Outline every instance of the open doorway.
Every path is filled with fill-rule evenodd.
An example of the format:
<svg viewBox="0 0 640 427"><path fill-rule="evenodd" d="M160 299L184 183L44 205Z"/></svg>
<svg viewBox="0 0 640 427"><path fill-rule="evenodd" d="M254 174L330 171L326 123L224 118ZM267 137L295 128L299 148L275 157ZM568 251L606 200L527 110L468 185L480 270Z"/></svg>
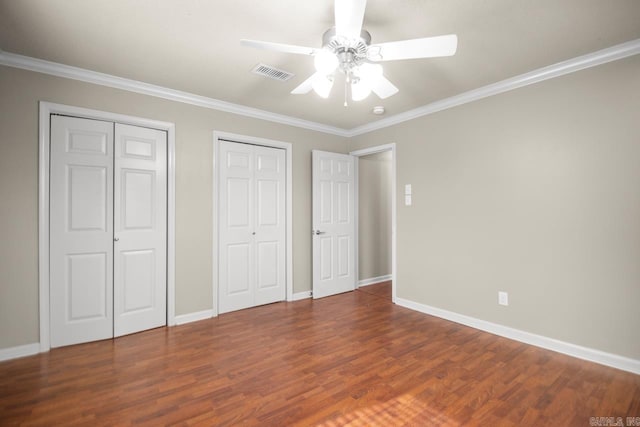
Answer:
<svg viewBox="0 0 640 427"><path fill-rule="evenodd" d="M357 211L357 285L359 290L391 301L395 300L395 216L395 144L384 145L350 153L357 157L357 189L356 193Z"/></svg>

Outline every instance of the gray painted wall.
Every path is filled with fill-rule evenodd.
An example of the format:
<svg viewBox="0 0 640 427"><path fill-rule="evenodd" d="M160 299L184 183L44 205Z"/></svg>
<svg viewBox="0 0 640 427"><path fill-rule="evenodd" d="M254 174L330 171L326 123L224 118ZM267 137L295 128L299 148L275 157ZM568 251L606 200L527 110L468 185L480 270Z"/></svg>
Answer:
<svg viewBox="0 0 640 427"><path fill-rule="evenodd" d="M640 110L640 59L639 55L471 103L347 140L341 138L84 83L4 67L0 67L0 229L0 349L38 341L37 230L37 150L38 100L42 100L162 120L176 123L176 245L176 314L184 314L211 308L212 134L213 129L293 142L294 240L294 291L311 289L310 192L311 148L341 152L393 142L397 143L398 194L398 297L592 348L640 360L640 309ZM403 185L413 184L413 206L405 207L401 201ZM509 291L510 307L497 306L497 290Z"/></svg>
<svg viewBox="0 0 640 427"><path fill-rule="evenodd" d="M469 316L572 343L640 360L640 135L640 55L557 78L427 116L350 139L349 150L395 142L397 146L398 195L397 292L399 297ZM413 185L413 206L405 207L401 199L405 183ZM510 306L497 305L497 291L509 291Z"/></svg>

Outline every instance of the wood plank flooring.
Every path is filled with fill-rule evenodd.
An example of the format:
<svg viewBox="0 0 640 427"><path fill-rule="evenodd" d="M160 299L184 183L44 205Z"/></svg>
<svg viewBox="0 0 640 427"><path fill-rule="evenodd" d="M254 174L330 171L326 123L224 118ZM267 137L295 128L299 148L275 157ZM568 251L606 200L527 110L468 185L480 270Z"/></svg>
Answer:
<svg viewBox="0 0 640 427"><path fill-rule="evenodd" d="M387 300L390 301L392 300L392 281L385 281L383 282L377 283L365 286L360 287L358 290L369 294L378 296Z"/></svg>
<svg viewBox="0 0 640 427"><path fill-rule="evenodd" d="M0 363L0 425L171 425L358 426L429 425L536 426L589 426L589 416L640 416L640 376L533 347L399 307L376 295L357 291L319 300L279 303L223 315L217 318L171 328L161 328L121 338L52 350L48 353Z"/></svg>

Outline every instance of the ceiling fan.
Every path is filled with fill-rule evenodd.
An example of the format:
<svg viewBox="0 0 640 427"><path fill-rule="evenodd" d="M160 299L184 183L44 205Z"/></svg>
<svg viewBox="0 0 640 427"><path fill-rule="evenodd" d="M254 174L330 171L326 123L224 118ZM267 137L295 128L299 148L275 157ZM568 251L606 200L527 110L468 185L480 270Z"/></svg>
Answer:
<svg viewBox="0 0 640 427"><path fill-rule="evenodd" d="M245 46L281 52L313 56L316 72L293 90L291 94L305 94L313 90L324 99L328 97L334 84L336 72L340 70L345 76L344 106L347 106L347 92L350 91L352 101L364 100L373 91L381 100L398 93L398 88L384 77L382 67L378 62L407 59L450 56L455 54L457 47L457 38L455 34L375 44L371 45L371 34L362 28L366 4L366 0L335 0L335 26L324 33L321 48L316 48L244 39L240 42Z"/></svg>

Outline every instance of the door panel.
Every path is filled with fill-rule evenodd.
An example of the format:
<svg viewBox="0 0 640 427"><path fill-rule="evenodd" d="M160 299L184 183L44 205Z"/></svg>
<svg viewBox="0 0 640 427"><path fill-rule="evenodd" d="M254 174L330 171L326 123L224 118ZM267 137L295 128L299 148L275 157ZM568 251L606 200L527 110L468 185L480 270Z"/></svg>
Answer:
<svg viewBox="0 0 640 427"><path fill-rule="evenodd" d="M166 132L121 124L115 124L115 180L116 195L114 199L114 254L115 258L114 273L114 337L166 325L166 228L167 184Z"/></svg>
<svg viewBox="0 0 640 427"><path fill-rule="evenodd" d="M91 230L106 231L107 227L106 223L107 215L107 179L108 171L107 167L101 166L89 166L67 165L67 171L69 187L68 194L68 200L69 206L67 207L70 217L68 222L70 231L87 231Z"/></svg>
<svg viewBox="0 0 640 427"><path fill-rule="evenodd" d="M239 146L234 148L230 148L226 153L227 164L227 168L231 170L237 169L241 171L250 172L250 163L252 154L249 150L245 150ZM224 144L229 144L227 143L221 143Z"/></svg>
<svg viewBox="0 0 640 427"><path fill-rule="evenodd" d="M147 160L154 160L157 147L153 138L149 139L138 138L134 136L130 135L123 141L123 149L121 155L122 158L139 158Z"/></svg>
<svg viewBox="0 0 640 427"><path fill-rule="evenodd" d="M227 219L226 223L228 227L240 227L247 228L250 226L250 222L252 207L252 192L250 188L250 180L247 178L227 178L226 186L227 214Z"/></svg>
<svg viewBox="0 0 640 427"><path fill-rule="evenodd" d="M328 180L321 180L319 184L319 195L320 199L319 204L319 222L322 224L331 225L333 218L333 183Z"/></svg>
<svg viewBox="0 0 640 427"><path fill-rule="evenodd" d="M225 203L220 207L219 266L219 312L222 313L283 300L286 296L285 277L285 220L285 177L286 170L284 150L222 141L219 146L220 166L219 199Z"/></svg>
<svg viewBox="0 0 640 427"><path fill-rule="evenodd" d="M89 129L89 125L87 129L79 128L69 129L65 144L67 153L96 155L101 156L111 156L110 146L112 139L109 135L102 130ZM84 119L68 118L74 120L86 120ZM112 123L100 122L110 125ZM80 127L85 123L77 125ZM62 116L53 116L58 118Z"/></svg>
<svg viewBox="0 0 640 427"><path fill-rule="evenodd" d="M352 215L350 211L351 207L350 200L352 196L350 193L350 186L353 185L349 182L336 182L335 185L337 188L337 214L336 223L341 224L349 224Z"/></svg>
<svg viewBox="0 0 640 427"><path fill-rule="evenodd" d="M277 202L279 194L278 180L267 180L263 179L257 181L257 197L258 201L257 212L257 226L278 226L279 218L278 206Z"/></svg>
<svg viewBox="0 0 640 427"><path fill-rule="evenodd" d="M154 277L155 251L152 249L146 250L121 251L121 256L122 262L123 296L124 300L122 312L125 314L131 313L136 311L152 309L154 305L155 294Z"/></svg>
<svg viewBox="0 0 640 427"><path fill-rule="evenodd" d="M337 236L337 247L338 249L336 253L337 257L336 263L337 265L337 277L347 277L351 272L351 266L349 261L351 253L350 247L352 240L349 235L343 235L341 236Z"/></svg>
<svg viewBox="0 0 640 427"><path fill-rule="evenodd" d="M251 299L251 285L250 287L251 275L250 263L251 259L251 249L249 244L242 243L240 244L233 244L227 245L227 257L228 261L226 265L228 277L228 282L227 295L235 297Z"/></svg>
<svg viewBox="0 0 640 427"><path fill-rule="evenodd" d="M280 163L277 155L274 155L274 153L266 152L256 153L257 165L257 171L263 173L278 173L281 168L284 167ZM271 148L267 150L272 150Z"/></svg>
<svg viewBox="0 0 640 427"><path fill-rule="evenodd" d="M132 230L136 229L141 230L153 230L154 226L153 221L155 217L155 210L158 208L154 200L156 192L155 186L156 180L155 171L120 169L122 187L121 191L123 195L121 209L122 207L121 217L124 221L121 225L124 230Z"/></svg>
<svg viewBox="0 0 640 427"><path fill-rule="evenodd" d="M51 116L50 167L50 296L51 346L56 347L113 337L113 302L112 298L113 244L113 204L113 123L60 116Z"/></svg>
<svg viewBox="0 0 640 427"><path fill-rule="evenodd" d="M328 280L332 279L333 275L333 263L334 259L333 252L333 237L328 237L322 236L315 239L319 241L320 249L320 280Z"/></svg>
<svg viewBox="0 0 640 427"><path fill-rule="evenodd" d="M104 319L107 315L107 293L108 287L106 282L107 272L107 253L97 253L67 254L68 280L66 284L66 291L70 301L68 318L70 322L94 319Z"/></svg>
<svg viewBox="0 0 640 427"><path fill-rule="evenodd" d="M354 241L355 237L354 190L355 181L354 174L354 161L352 156L315 150L312 155L313 225L313 297L319 298L355 289L355 250Z"/></svg>
<svg viewBox="0 0 640 427"><path fill-rule="evenodd" d="M279 285L278 276L278 265L279 241L270 242L264 241L257 244L257 288L262 289L277 287Z"/></svg>

